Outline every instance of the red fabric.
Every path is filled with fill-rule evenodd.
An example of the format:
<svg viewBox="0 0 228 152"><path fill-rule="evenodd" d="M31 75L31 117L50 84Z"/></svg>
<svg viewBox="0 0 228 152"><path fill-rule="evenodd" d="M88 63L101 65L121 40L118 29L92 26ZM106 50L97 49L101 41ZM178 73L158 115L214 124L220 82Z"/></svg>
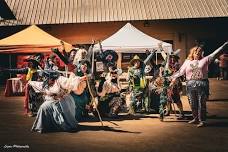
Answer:
<svg viewBox="0 0 228 152"><path fill-rule="evenodd" d="M72 64L69 64L67 65L68 69L69 72L73 72L76 67L76 66Z"/></svg>

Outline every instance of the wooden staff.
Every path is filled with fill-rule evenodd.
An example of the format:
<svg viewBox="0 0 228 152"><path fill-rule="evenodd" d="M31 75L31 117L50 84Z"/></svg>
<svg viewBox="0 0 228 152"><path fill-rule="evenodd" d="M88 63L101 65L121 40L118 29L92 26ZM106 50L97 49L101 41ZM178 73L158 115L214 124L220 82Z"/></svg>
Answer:
<svg viewBox="0 0 228 152"><path fill-rule="evenodd" d="M88 79L87 74L84 75L87 77L86 80L89 91L90 94L92 98L92 104L94 101L95 105L95 109L97 113L102 126L103 128L104 124L103 126L103 121L102 120L99 112L97 108L96 101L95 103L95 98L92 93L92 92Z"/></svg>

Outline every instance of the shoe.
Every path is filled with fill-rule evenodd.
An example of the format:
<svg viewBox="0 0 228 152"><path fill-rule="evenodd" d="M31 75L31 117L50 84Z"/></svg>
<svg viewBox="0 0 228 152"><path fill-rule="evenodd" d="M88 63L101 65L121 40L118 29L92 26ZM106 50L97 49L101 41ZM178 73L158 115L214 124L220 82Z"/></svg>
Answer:
<svg viewBox="0 0 228 152"><path fill-rule="evenodd" d="M155 109L149 109L148 112L149 113L153 114L157 113Z"/></svg>
<svg viewBox="0 0 228 152"><path fill-rule="evenodd" d="M36 115L34 113L30 112L26 115L28 115L28 117L34 117Z"/></svg>
<svg viewBox="0 0 228 152"><path fill-rule="evenodd" d="M185 119L185 118L184 114L180 114L177 118L179 120Z"/></svg>
<svg viewBox="0 0 228 152"><path fill-rule="evenodd" d="M159 118L162 123L164 120L164 114L163 113L159 115Z"/></svg>
<svg viewBox="0 0 228 152"><path fill-rule="evenodd" d="M190 124L194 124L198 123L198 120L194 119L188 122Z"/></svg>
<svg viewBox="0 0 228 152"><path fill-rule="evenodd" d="M128 112L127 115L131 116L135 116L136 113L134 112Z"/></svg>
<svg viewBox="0 0 228 152"><path fill-rule="evenodd" d="M197 126L199 128L200 127L204 127L205 125L205 123L204 122L200 122Z"/></svg>

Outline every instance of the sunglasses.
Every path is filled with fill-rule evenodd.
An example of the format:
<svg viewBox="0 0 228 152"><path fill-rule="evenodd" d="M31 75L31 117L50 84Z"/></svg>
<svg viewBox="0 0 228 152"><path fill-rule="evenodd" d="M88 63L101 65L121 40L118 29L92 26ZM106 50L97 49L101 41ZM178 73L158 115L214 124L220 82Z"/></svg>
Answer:
<svg viewBox="0 0 228 152"><path fill-rule="evenodd" d="M111 74L117 74L117 72L111 72Z"/></svg>

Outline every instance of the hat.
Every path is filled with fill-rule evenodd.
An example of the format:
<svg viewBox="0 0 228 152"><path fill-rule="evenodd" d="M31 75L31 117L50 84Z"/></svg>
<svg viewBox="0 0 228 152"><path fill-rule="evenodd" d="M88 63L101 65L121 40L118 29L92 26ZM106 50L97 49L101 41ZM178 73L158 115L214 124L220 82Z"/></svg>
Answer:
<svg viewBox="0 0 228 152"><path fill-rule="evenodd" d="M132 65L133 66L136 61L139 61L141 65L142 61L139 57L138 55L135 55L133 59L130 61L130 65Z"/></svg>
<svg viewBox="0 0 228 152"><path fill-rule="evenodd" d="M60 74L59 72L52 70L43 70L42 69L41 74L44 79L43 80L43 88L48 88L49 87L49 83L48 85L49 80L55 80L59 78Z"/></svg>
<svg viewBox="0 0 228 152"><path fill-rule="evenodd" d="M118 59L118 54L113 50L108 50L104 51L100 57L103 63L107 65L107 63L112 62L113 63L117 61Z"/></svg>
<svg viewBox="0 0 228 152"><path fill-rule="evenodd" d="M42 72L42 76L47 79L54 79L54 80L58 79L58 78L60 75L60 73L56 71L52 70L43 70Z"/></svg>
<svg viewBox="0 0 228 152"><path fill-rule="evenodd" d="M40 65L41 58L37 56L32 56L34 57L29 57L29 58L24 60L25 62L29 62L33 63L33 64L36 68L39 64Z"/></svg>
<svg viewBox="0 0 228 152"><path fill-rule="evenodd" d="M172 52L170 55L170 58L175 58L177 60L181 59L180 58L180 57Z"/></svg>

